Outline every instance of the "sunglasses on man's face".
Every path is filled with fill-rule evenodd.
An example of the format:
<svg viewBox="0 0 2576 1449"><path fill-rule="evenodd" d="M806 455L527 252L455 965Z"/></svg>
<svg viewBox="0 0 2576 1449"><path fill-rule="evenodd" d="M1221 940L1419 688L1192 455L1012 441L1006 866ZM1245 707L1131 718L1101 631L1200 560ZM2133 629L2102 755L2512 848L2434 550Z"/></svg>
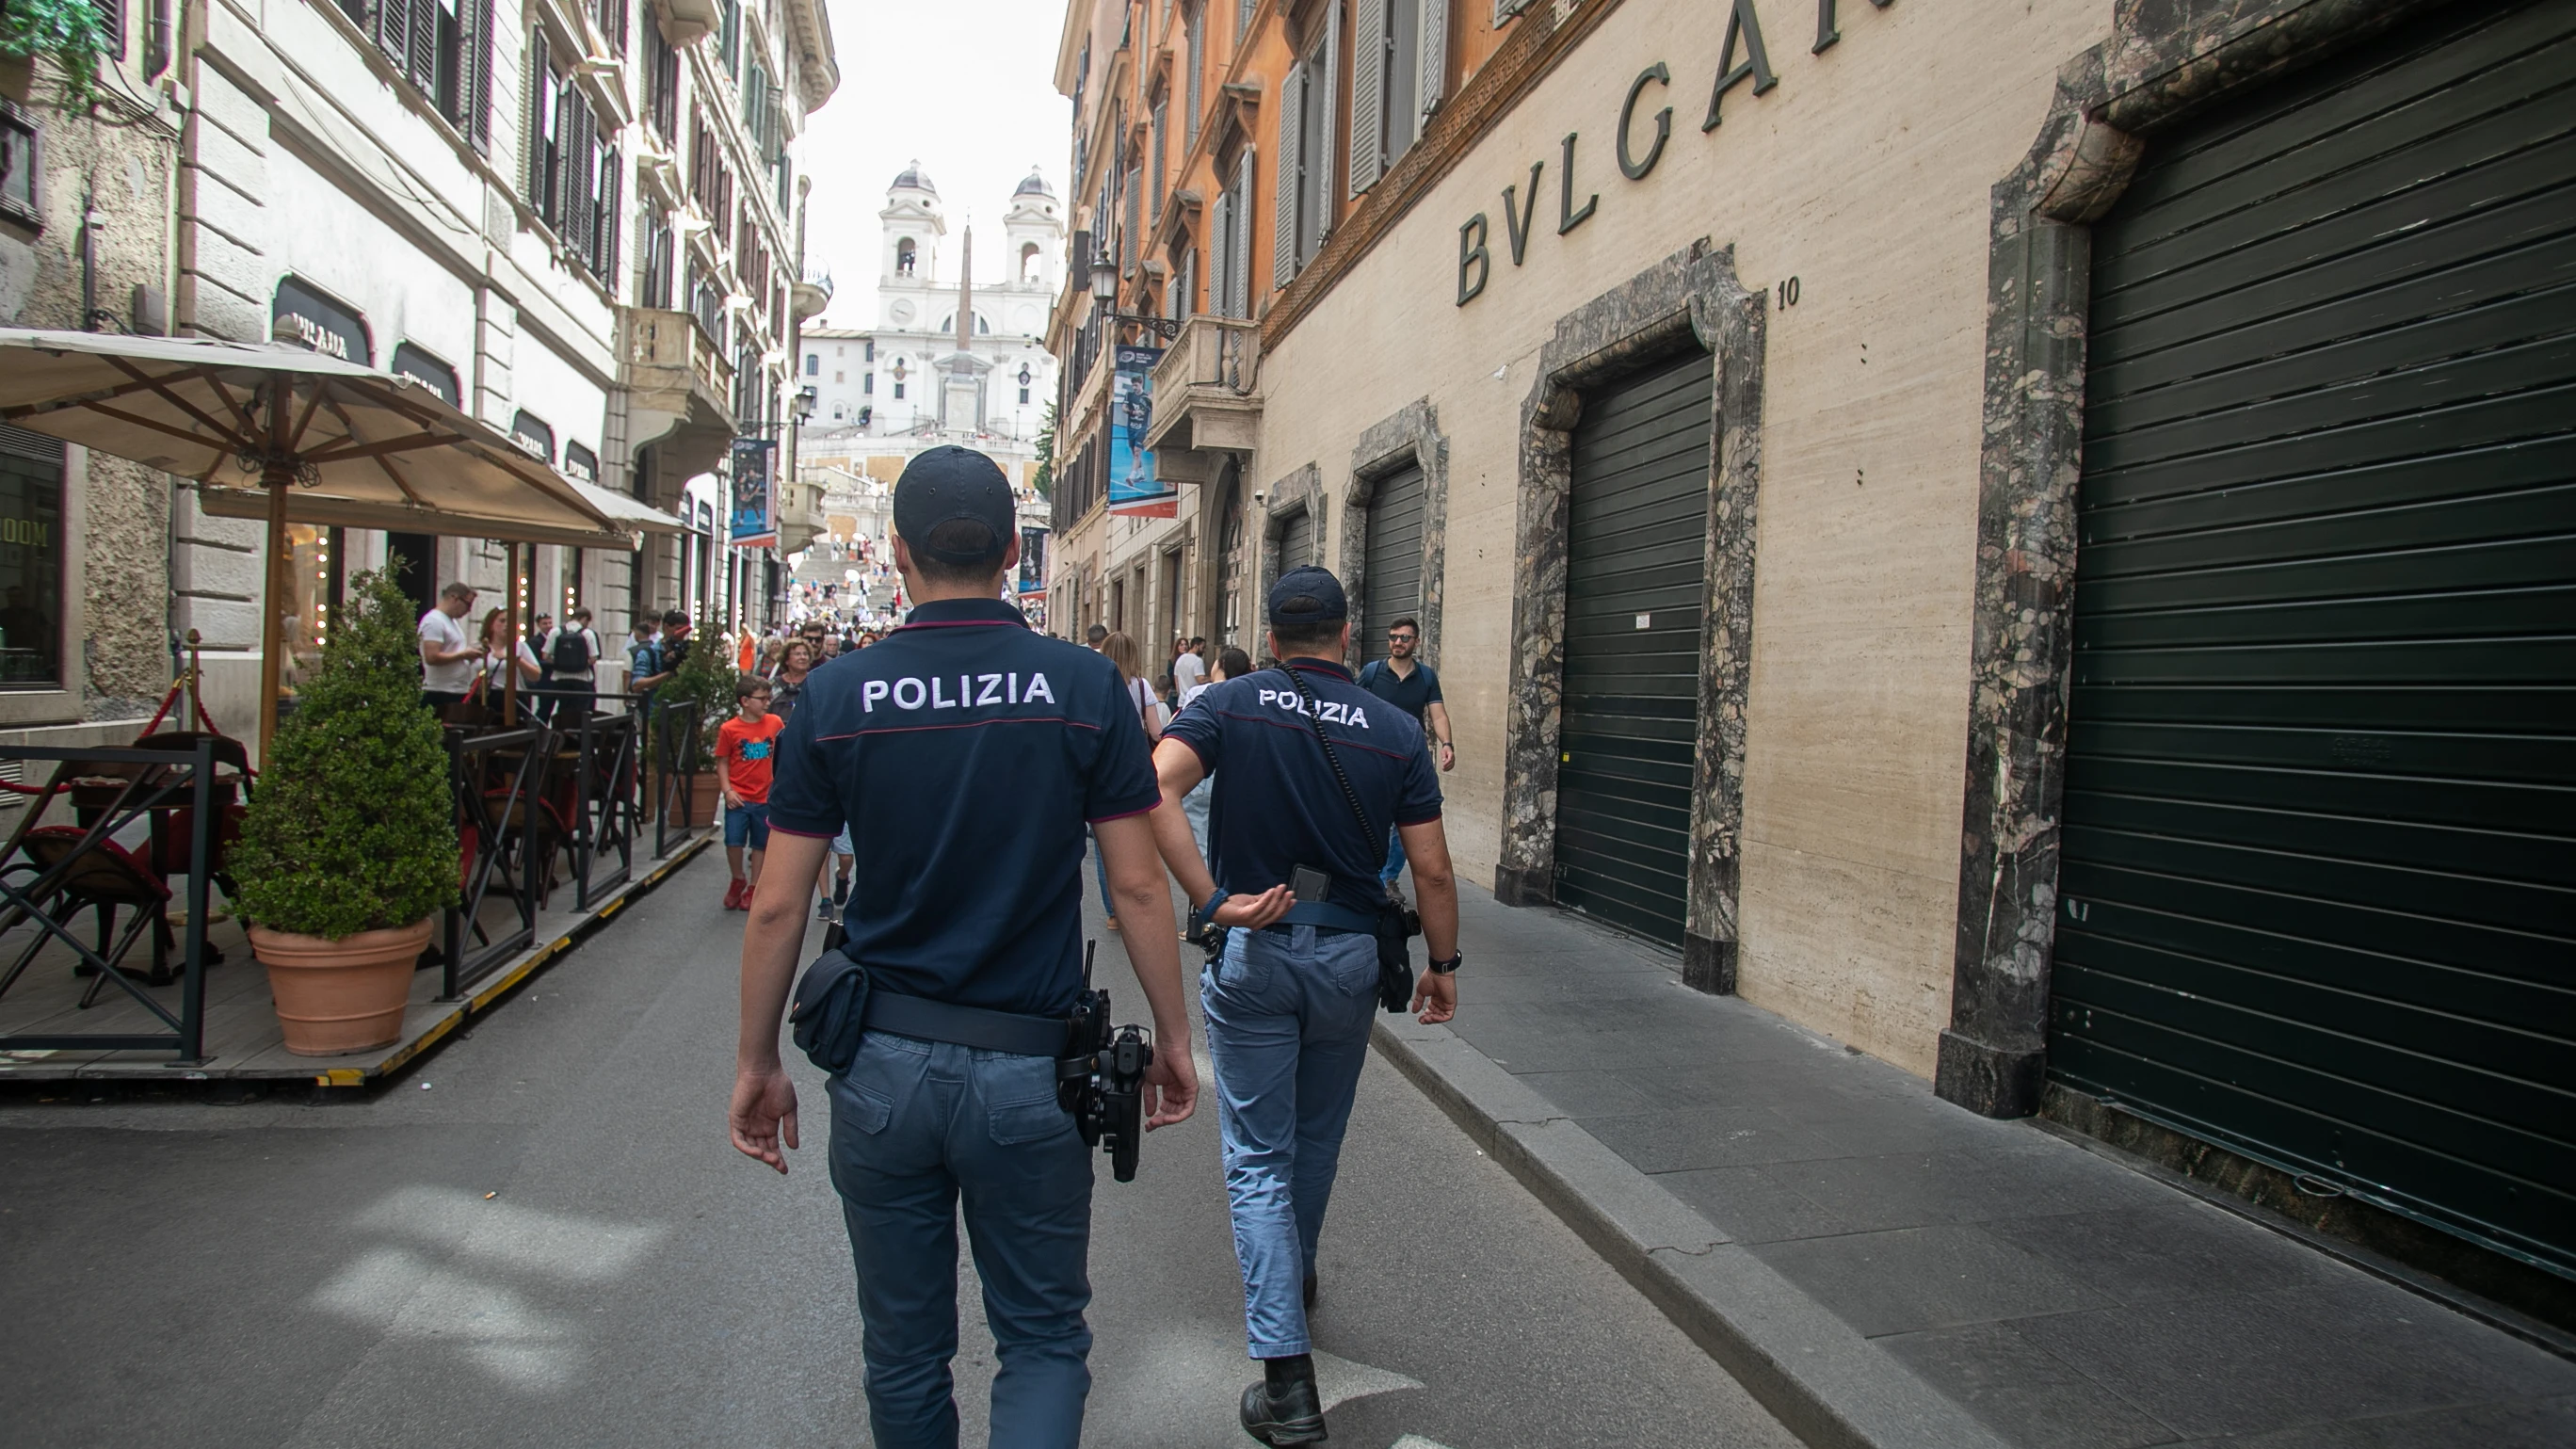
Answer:
<svg viewBox="0 0 2576 1449"><path fill-rule="evenodd" d="M1408 633L1391 633L1388 637L1391 642L1397 642L1408 643L1413 641L1416 636Z"/></svg>

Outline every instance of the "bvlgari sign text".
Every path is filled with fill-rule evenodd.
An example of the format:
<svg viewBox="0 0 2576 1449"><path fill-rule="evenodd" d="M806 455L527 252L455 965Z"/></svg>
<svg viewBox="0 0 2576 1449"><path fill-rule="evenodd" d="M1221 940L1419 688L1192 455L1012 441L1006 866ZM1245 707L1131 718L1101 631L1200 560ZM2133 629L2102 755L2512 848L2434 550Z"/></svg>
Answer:
<svg viewBox="0 0 2576 1449"><path fill-rule="evenodd" d="M1705 134L1721 126L1722 104L1730 91L1749 83L1751 96L1762 96L1780 83L1770 63L1754 0L1733 0L1701 130ZM1657 61L1640 72L1628 87L1619 110L1614 148L1619 171L1631 182L1643 182L1661 161L1671 137L1674 108L1667 103L1641 121L1638 112L1652 88L1658 96L1670 89L1671 73L1665 62ZM1504 237L1512 267L1523 265L1536 227L1545 166L1543 159L1501 189ZM1460 226L1457 304L1462 307L1482 294L1493 276L1492 227L1488 214L1480 211ZM1578 204L1577 157L1579 133L1569 132L1563 139L1558 160L1555 232L1563 236L1594 216L1601 197L1589 191ZM1839 41L1838 0L1817 0L1817 32L1811 53L1820 53ZM1869 0L1875 8L1887 8L1894 0Z"/></svg>

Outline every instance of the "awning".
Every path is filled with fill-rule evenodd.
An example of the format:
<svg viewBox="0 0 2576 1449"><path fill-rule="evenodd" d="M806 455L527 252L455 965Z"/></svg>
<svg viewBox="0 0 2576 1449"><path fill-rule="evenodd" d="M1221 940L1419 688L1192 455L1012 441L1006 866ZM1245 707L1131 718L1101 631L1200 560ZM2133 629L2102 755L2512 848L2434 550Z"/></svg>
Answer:
<svg viewBox="0 0 2576 1449"><path fill-rule="evenodd" d="M581 496L618 526L638 533L651 532L678 534L689 532L688 525L671 513L647 505L636 499L579 479L568 479Z"/></svg>
<svg viewBox="0 0 2576 1449"><path fill-rule="evenodd" d="M194 479L206 513L263 520L270 515L262 471L283 458L293 475L286 516L295 522L618 549L634 547L632 534L545 463L525 454L498 429L462 413L415 380L289 346L0 328L0 420Z"/></svg>

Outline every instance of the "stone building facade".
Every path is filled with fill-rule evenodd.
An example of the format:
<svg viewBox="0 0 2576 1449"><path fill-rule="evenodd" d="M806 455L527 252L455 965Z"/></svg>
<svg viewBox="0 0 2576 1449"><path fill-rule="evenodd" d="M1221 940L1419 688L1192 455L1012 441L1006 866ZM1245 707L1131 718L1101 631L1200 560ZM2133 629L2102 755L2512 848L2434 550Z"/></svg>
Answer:
<svg viewBox="0 0 2576 1449"><path fill-rule="evenodd" d="M1353 582L1364 652L1396 610L1422 617L1461 749L1445 817L1461 867L1510 905L1567 907L1671 948L1687 983L1737 993L2000 1115L2091 1102L2538 1261L2576 1270L2566 1032L2549 1019L2575 944L2548 874L2571 840L2549 760L2568 748L2561 564L2543 564L2569 432L2560 295L2576 176L2550 142L2576 69L2576 6L2273 0L2042 5L1631 0L1415 8L1448 28L1449 71L1346 65L1401 0L1265 0L1239 7L1073 5L1060 85L1115 91L1083 113L1075 226L1111 242L1123 310L1194 314L1153 376L1158 472L1197 481L1165 528L1200 530L1182 611L1240 639L1281 563L1320 556ZM1058 549L1059 581L1086 612L1131 563L1089 540ZM1071 400L1097 388L1087 298L1069 292L1057 326ZM1185 163L1156 165L1157 96L1193 96ZM1151 177L1133 269L1121 196L1099 189L1141 155ZM1398 153L1385 114L1409 74L1421 128ZM1059 496L1059 530L1109 526L1079 483Z"/></svg>
<svg viewBox="0 0 2576 1449"><path fill-rule="evenodd" d="M0 325L163 334L169 330L170 260L183 113L168 92L172 38L169 23L138 7L120 7L110 16L114 48L98 61L90 99L67 95L64 71L52 61L0 61ZM159 602L168 591L171 488L159 472L15 429L0 430L0 476L8 482L0 553L0 732L26 743L122 743L152 711L175 673L172 624Z"/></svg>
<svg viewBox="0 0 2576 1449"><path fill-rule="evenodd" d="M796 326L828 295L801 275L802 177L791 148L804 116L838 85L830 29L816 0L468 0L452 8L392 0L296 0L246 7L219 0L197 11L170 85L185 113L177 201L175 327L247 343L283 337L418 378L569 475L678 514L690 479L728 472L736 437L772 440L791 467L790 367ZM760 614L777 562L697 526L631 553L541 546L529 551L522 614L590 605L603 632L622 634L632 614L677 606L730 621ZM205 516L182 490L171 526L175 624L204 638L218 717L249 719L256 668L257 525ZM484 539L300 529L289 649L309 650L321 604L358 571L401 558L405 586L424 602L443 581L463 578L500 604L505 550Z"/></svg>

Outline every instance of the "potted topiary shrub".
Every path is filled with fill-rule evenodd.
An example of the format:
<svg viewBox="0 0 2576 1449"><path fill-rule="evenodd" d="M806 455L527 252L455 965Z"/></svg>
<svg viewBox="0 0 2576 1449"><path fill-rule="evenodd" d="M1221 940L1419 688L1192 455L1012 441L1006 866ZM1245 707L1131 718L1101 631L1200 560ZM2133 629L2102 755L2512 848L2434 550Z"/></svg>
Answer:
<svg viewBox="0 0 2576 1449"><path fill-rule="evenodd" d="M713 751L718 729L735 708L734 688L738 672L720 636L703 619L692 627L690 649L672 676L655 692L656 708L668 707L664 751L674 775L672 800L690 827L711 824L721 792ZM687 703L697 706L697 728L685 739L679 738L679 708ZM685 773L693 766L696 772L693 778Z"/></svg>
<svg viewBox="0 0 2576 1449"><path fill-rule="evenodd" d="M353 581L351 603L337 611L319 663L277 731L230 858L252 949L267 970L289 1052L329 1057L397 1041L416 964L437 914L459 896L459 848L442 727L421 701L418 647L410 602L387 573L374 571Z"/></svg>

